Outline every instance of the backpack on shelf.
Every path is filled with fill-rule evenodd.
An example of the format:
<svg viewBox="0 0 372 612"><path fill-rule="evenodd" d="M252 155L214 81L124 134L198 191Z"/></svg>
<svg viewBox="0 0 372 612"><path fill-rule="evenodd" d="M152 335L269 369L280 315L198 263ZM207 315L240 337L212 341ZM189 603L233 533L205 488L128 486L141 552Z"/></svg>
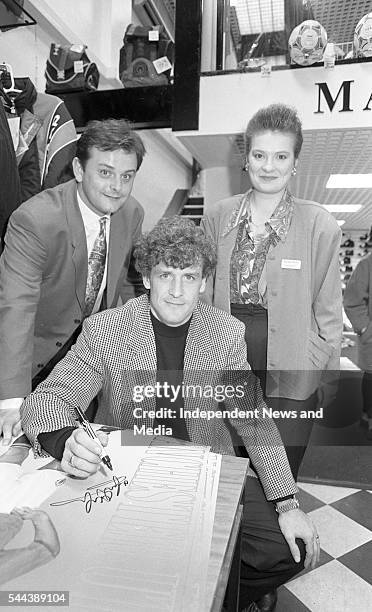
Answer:
<svg viewBox="0 0 372 612"><path fill-rule="evenodd" d="M167 85L170 81L170 76L172 67L174 52L174 44L168 37L163 26L160 25L155 27L135 26L131 23L127 28L123 40L123 45L120 50L119 69L119 77L125 88L143 86L148 86Z"/></svg>
<svg viewBox="0 0 372 612"><path fill-rule="evenodd" d="M62 45L55 43L51 43L49 58L47 60L45 73L46 81L46 93L52 94L65 93L76 91L94 91L97 89L100 75L96 64L90 61L85 51L87 46L78 44L66 45Z"/></svg>

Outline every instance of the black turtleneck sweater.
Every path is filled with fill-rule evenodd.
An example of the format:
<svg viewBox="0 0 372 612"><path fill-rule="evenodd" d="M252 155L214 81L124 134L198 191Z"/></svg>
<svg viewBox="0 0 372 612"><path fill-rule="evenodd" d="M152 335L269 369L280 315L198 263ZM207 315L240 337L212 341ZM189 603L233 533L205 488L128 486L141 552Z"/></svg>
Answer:
<svg viewBox="0 0 372 612"><path fill-rule="evenodd" d="M187 335L191 318L181 326L171 327L161 322L151 313L151 320L154 331L155 337L157 364L157 381L161 383L167 382L171 385L177 386L182 384L183 378L184 356ZM156 409L164 408L174 410L177 414L177 418L156 419L155 425L162 425L172 428L172 436L184 440L190 440L185 424L184 420L179 418L180 407L183 407L183 400L180 393L174 402L170 401L170 398L156 398Z"/></svg>

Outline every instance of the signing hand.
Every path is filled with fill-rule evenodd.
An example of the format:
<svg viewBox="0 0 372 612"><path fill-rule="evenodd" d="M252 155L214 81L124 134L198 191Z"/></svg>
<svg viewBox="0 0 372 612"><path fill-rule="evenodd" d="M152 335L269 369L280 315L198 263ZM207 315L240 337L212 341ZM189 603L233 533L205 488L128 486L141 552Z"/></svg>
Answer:
<svg viewBox="0 0 372 612"><path fill-rule="evenodd" d="M278 519L280 528L284 537L287 542L293 557L296 562L300 562L300 551L294 539L299 538L303 540L306 548L306 555L304 565L305 569L310 566L313 570L319 560L320 552L320 546L319 537L312 521L304 512L299 509L294 509L280 514Z"/></svg>
<svg viewBox="0 0 372 612"><path fill-rule="evenodd" d="M83 478L87 478L88 476L97 472L101 462L101 449L94 440L90 438L86 432L82 428L77 428L72 433L70 437L66 440L65 447L61 463L62 470L69 474ZM108 444L108 435L102 432L97 432L97 436L103 447Z"/></svg>
<svg viewBox="0 0 372 612"><path fill-rule="evenodd" d="M20 407L23 401L23 398L12 398L10 399L0 400L0 438L2 437L1 443L4 445L9 445L12 436L17 436L22 432L21 426Z"/></svg>

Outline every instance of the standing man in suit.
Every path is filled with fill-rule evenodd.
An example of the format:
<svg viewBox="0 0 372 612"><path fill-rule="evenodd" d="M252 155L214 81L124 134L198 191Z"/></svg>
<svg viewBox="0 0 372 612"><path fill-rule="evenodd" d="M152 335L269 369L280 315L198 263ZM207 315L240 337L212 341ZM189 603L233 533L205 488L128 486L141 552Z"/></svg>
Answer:
<svg viewBox="0 0 372 612"><path fill-rule="evenodd" d="M147 236L143 236L135 251L136 265L150 294L129 301L126 305L88 318L75 345L49 376L25 401L22 407L23 429L39 455L46 452L60 460L63 471L84 479L99 469L100 452L96 444L75 422L74 407L86 410L92 398L100 392L102 401L95 421L124 429L144 426L148 434L155 425L163 425L168 435L211 447L214 452L234 455L235 436L243 443L258 476L251 471L247 480L243 525L242 607L257 601L256 610L273 610L275 606L275 588L309 565L314 567L319 555L319 540L314 525L300 509L295 494L297 490L280 436L273 421L264 414L265 406L260 385L247 363L243 324L229 314L198 300L204 290L207 276L215 269L216 257L214 245L192 221L181 217L163 218ZM183 416L183 411L207 410L214 418ZM218 415L222 398L229 413L224 416ZM107 434L98 434L103 445L107 444ZM169 385L181 392L170 397Z"/></svg>
<svg viewBox="0 0 372 612"><path fill-rule="evenodd" d="M85 317L98 311L123 303L135 295L135 289L127 275L133 244L141 234L143 210L139 203L130 196L136 174L141 165L145 151L142 141L125 120L91 121L77 143L77 154L73 161L74 180L44 191L25 202L11 216L5 239L5 248L0 261L0 431L6 443L20 431L19 407L33 386L47 375L50 367L62 357Z"/></svg>

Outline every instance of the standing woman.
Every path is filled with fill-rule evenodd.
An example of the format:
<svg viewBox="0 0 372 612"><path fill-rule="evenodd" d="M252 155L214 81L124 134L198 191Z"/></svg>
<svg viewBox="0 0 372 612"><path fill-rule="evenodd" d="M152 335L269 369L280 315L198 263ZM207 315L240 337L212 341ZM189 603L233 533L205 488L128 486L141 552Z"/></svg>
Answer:
<svg viewBox="0 0 372 612"><path fill-rule="evenodd" d="M335 219L320 204L294 197L288 187L291 177L296 174L296 168L303 140L301 124L295 109L282 104L274 104L259 110L249 121L246 131L246 166L252 187L247 193L221 200L208 210L202 222L205 233L217 243L218 257L216 272L207 289L205 299L214 305L229 312L245 323L248 360L260 379L269 406L276 410L289 410L287 417L277 421L295 479L312 430L312 418L300 419L300 411L316 410L318 406L318 388L324 370L338 370L342 329L342 300L339 264L339 251L341 232Z"/></svg>

